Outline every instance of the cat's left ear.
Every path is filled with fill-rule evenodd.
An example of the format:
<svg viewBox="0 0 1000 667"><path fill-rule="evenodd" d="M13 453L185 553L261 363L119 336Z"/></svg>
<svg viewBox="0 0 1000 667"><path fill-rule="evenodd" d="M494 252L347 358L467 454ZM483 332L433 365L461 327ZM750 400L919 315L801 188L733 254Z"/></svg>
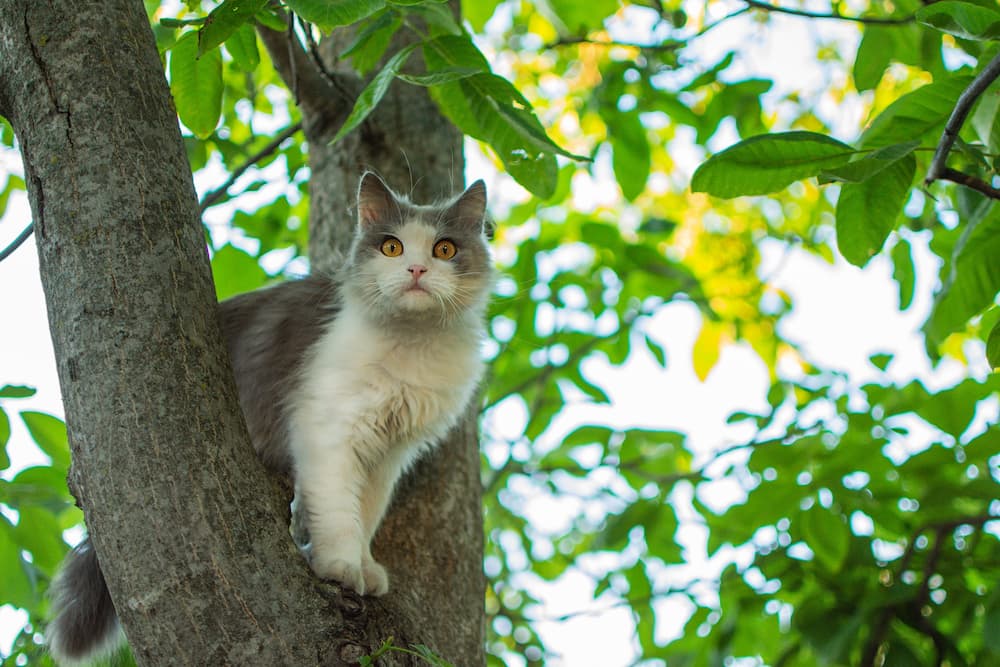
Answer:
<svg viewBox="0 0 1000 667"><path fill-rule="evenodd" d="M399 207L394 195L387 185L373 172L364 172L360 182L358 194L358 224L363 227L380 220L384 220L391 215L398 212Z"/></svg>
<svg viewBox="0 0 1000 667"><path fill-rule="evenodd" d="M462 226L477 232L484 232L486 213L486 187L484 181L480 179L468 187L456 200L448 210L447 218L451 221L457 222Z"/></svg>

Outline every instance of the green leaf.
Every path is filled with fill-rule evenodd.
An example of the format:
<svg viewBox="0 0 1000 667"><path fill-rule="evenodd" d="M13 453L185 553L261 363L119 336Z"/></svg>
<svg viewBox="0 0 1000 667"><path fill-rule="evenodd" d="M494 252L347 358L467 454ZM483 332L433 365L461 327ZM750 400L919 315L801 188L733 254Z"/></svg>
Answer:
<svg viewBox="0 0 1000 667"><path fill-rule="evenodd" d="M27 566L21 555L21 550L13 534L13 528L4 516L0 515L0 588L3 592L3 599L4 603L27 609L33 609L37 599L34 585L28 575Z"/></svg>
<svg viewBox="0 0 1000 667"><path fill-rule="evenodd" d="M229 39L233 33L253 20L254 16L267 4L268 0L226 0L210 12L198 34L198 56L200 57Z"/></svg>
<svg viewBox="0 0 1000 667"><path fill-rule="evenodd" d="M211 263L217 298L221 301L234 295L254 290L264 285L269 280L269 276L259 265L256 259L244 251L228 244L214 251Z"/></svg>
<svg viewBox="0 0 1000 667"><path fill-rule="evenodd" d="M816 504L799 515L803 537L819 562L830 572L835 573L840 572L848 553L850 537L849 528L839 515Z"/></svg>
<svg viewBox="0 0 1000 667"><path fill-rule="evenodd" d="M995 211L971 229L966 240L956 247L950 273L935 298L930 317L924 327L924 331L932 342L940 344L947 336L963 327L967 321L991 304L1000 289L1000 246L1000 212Z"/></svg>
<svg viewBox="0 0 1000 667"><path fill-rule="evenodd" d="M881 79L890 62L893 50L885 46L891 39L896 26L869 25L864 27L864 32L858 48L853 69L853 76L857 90L861 92L875 88Z"/></svg>
<svg viewBox="0 0 1000 667"><path fill-rule="evenodd" d="M440 109L462 132L491 146L503 163L506 170L516 181L541 199L547 199L552 195L558 182L558 166L553 154L538 150L525 141L522 135L500 114L498 102L480 92L487 85L480 81L478 86L473 85L473 80L494 75L481 73L466 79L431 87L430 93ZM425 46L425 56L430 64L436 56L429 56Z"/></svg>
<svg viewBox="0 0 1000 667"><path fill-rule="evenodd" d="M7 445L9 441L11 432L9 418L4 410L0 407L0 471L5 470L10 467L10 460L6 450Z"/></svg>
<svg viewBox="0 0 1000 667"><path fill-rule="evenodd" d="M924 660L920 659L911 647L905 642L897 639L888 643L882 667L921 667L927 664Z"/></svg>
<svg viewBox="0 0 1000 667"><path fill-rule="evenodd" d="M493 15L497 6L500 4L500 0L462 0L461 5L461 13L463 18L467 20L475 32L482 32L486 23Z"/></svg>
<svg viewBox="0 0 1000 667"><path fill-rule="evenodd" d="M667 368L667 361L666 352L663 346L660 345L646 334L645 336L645 340L647 347L662 368Z"/></svg>
<svg viewBox="0 0 1000 667"><path fill-rule="evenodd" d="M218 122L221 112L223 84L221 55L217 49L210 51L199 58L198 53L197 33L192 31L183 35L170 51L170 64L169 68L171 88L178 114L182 122L198 137L204 139L212 134Z"/></svg>
<svg viewBox="0 0 1000 667"><path fill-rule="evenodd" d="M893 354L877 353L869 356L869 361L880 370L884 372L893 358Z"/></svg>
<svg viewBox="0 0 1000 667"><path fill-rule="evenodd" d="M19 510L19 521L13 531L13 535L19 546L32 554L32 562L50 576L53 575L66 553L67 547L61 536L62 529L54 515L42 507L34 506L21 506Z"/></svg>
<svg viewBox="0 0 1000 667"><path fill-rule="evenodd" d="M249 73L255 70L260 61L260 57L257 44L256 32L252 25L244 24L237 29L225 42L226 49L232 57L237 66L241 71Z"/></svg>
<svg viewBox="0 0 1000 667"><path fill-rule="evenodd" d="M62 420L48 414L31 411L22 411L20 415L36 444L52 461L54 467L64 470L69 467L70 459L66 425Z"/></svg>
<svg viewBox="0 0 1000 667"><path fill-rule="evenodd" d="M994 82L981 96L969 121L979 139L987 148L992 153L1000 152L1000 84Z"/></svg>
<svg viewBox="0 0 1000 667"><path fill-rule="evenodd" d="M1000 597L995 589L992 597L992 601L985 613L983 621L983 633L984 645L989 651L995 655L1000 655Z"/></svg>
<svg viewBox="0 0 1000 667"><path fill-rule="evenodd" d="M916 13L916 20L923 24L959 38L978 41L994 40L1000 37L1000 13L987 7L956 0L943 0L920 8Z"/></svg>
<svg viewBox="0 0 1000 667"><path fill-rule="evenodd" d="M872 122L861 136L860 145L866 148L874 148L912 141L940 129L951 113L959 97L971 81L971 75L955 74L936 82L924 86L904 95L892 103L878 116ZM935 143L940 137L934 136Z"/></svg>
<svg viewBox="0 0 1000 667"><path fill-rule="evenodd" d="M12 385L5 385L0 390L0 398L27 398L36 395L36 389L28 386Z"/></svg>
<svg viewBox="0 0 1000 667"><path fill-rule="evenodd" d="M451 67L421 75L417 75L401 73L397 75L397 78L411 84L425 87L444 84L466 78L480 72L478 69L465 67Z"/></svg>
<svg viewBox="0 0 1000 667"><path fill-rule="evenodd" d="M287 32L288 26L286 18L283 11L279 14L280 7L277 6L273 7L268 5L256 15L256 21L269 28L277 32Z"/></svg>
<svg viewBox="0 0 1000 667"><path fill-rule="evenodd" d="M986 348L987 358L991 368L995 370L1000 369L1000 321L997 321L991 329L987 342Z"/></svg>
<svg viewBox="0 0 1000 667"><path fill-rule="evenodd" d="M584 3L577 0L548 0L548 4L568 32L575 35L583 35L590 31L600 29L603 25L604 20L614 14L618 9L618 0L590 0Z"/></svg>
<svg viewBox="0 0 1000 667"><path fill-rule="evenodd" d="M846 183L842 185L836 208L836 221L838 249L849 262L860 267L864 266L870 258L880 251L904 206L916 169L916 161L912 154L908 154L861 183Z"/></svg>
<svg viewBox="0 0 1000 667"><path fill-rule="evenodd" d="M907 240L900 238L893 247L891 254L893 265L893 279L897 282L899 290L899 310L906 310L912 304L916 285L916 273L910 244Z"/></svg>
<svg viewBox="0 0 1000 667"><path fill-rule="evenodd" d="M610 141L613 153L612 162L615 175L623 194L628 201L634 201L645 189L651 166L650 147L645 128L637 111L625 113L615 113L611 118L607 119Z"/></svg>
<svg viewBox="0 0 1000 667"><path fill-rule="evenodd" d="M695 192L705 192L713 196L729 198L745 195L762 195L779 191L796 181L815 176L823 172L846 164L856 152L853 148L827 136L815 133L797 131L756 136L741 142L713 156L697 168L692 178L691 189Z"/></svg>
<svg viewBox="0 0 1000 667"><path fill-rule="evenodd" d="M558 178L558 169L553 153L579 160L587 159L564 150L549 138L544 128L535 116L527 99L507 80L491 73L486 59L470 40L465 36L445 35L424 44L424 58L431 72L457 67L480 69L481 73L453 82L431 87L431 94L443 113L465 133L487 143L495 150L510 174L530 191L544 199L553 194Z"/></svg>
<svg viewBox="0 0 1000 667"><path fill-rule="evenodd" d="M665 505L656 499L639 499L627 507L622 513L608 517L604 529L596 538L593 547L597 550L621 550L627 546L630 532L637 526L642 526L645 531L655 530L654 526ZM672 537L673 533L667 526L663 532L669 532Z"/></svg>
<svg viewBox="0 0 1000 667"><path fill-rule="evenodd" d="M336 27L353 24L371 15L385 7L385 0L286 0L286 4L290 10L305 20L314 24L324 31L329 31Z"/></svg>
<svg viewBox="0 0 1000 667"><path fill-rule="evenodd" d="M856 88L861 92L875 88L881 80L891 61L904 63L927 70L932 69L921 52L921 41L927 31L915 25L889 25L867 24L864 29L864 34L859 45L852 72Z"/></svg>
<svg viewBox="0 0 1000 667"><path fill-rule="evenodd" d="M32 466L19 471L5 488L5 497L2 502L18 510L27 506L38 506L46 509L54 514L60 513L72 506L66 483L66 470L48 466Z"/></svg>
<svg viewBox="0 0 1000 667"><path fill-rule="evenodd" d="M835 182L860 183L865 181L893 165L903 158L911 154L919 145L919 141L912 141L900 144L896 144L879 149L860 159L849 162L843 166L823 171L819 176L821 182Z"/></svg>
<svg viewBox="0 0 1000 667"><path fill-rule="evenodd" d="M378 104L384 96L393 80L397 74L418 44L412 44L405 47L394 55L362 91L345 123L330 142L331 146L352 130L362 123Z"/></svg>
<svg viewBox="0 0 1000 667"><path fill-rule="evenodd" d="M402 19L398 14L387 11L371 17L363 28L359 30L354 41L340 54L342 58L350 57L352 64L359 74L363 76L376 66L388 47L394 35L402 24Z"/></svg>

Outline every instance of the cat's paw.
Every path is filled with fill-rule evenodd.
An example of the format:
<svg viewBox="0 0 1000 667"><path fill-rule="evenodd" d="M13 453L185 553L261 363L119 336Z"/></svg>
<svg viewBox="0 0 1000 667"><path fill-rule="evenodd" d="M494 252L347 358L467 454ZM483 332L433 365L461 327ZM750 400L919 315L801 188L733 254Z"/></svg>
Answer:
<svg viewBox="0 0 1000 667"><path fill-rule="evenodd" d="M362 595L366 592L365 578L360 562L354 562L334 556L330 557L318 556L314 551L311 565L313 570L321 578L334 580Z"/></svg>
<svg viewBox="0 0 1000 667"><path fill-rule="evenodd" d="M380 564L372 558L364 558L362 562L362 571L366 590L369 595L376 596L381 596L387 594L389 587L389 579L386 569Z"/></svg>

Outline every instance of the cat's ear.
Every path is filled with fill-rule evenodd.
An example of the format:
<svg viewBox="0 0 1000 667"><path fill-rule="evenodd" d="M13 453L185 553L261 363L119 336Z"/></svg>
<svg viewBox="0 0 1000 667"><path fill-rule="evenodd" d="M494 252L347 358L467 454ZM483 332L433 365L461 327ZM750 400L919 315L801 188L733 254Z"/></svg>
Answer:
<svg viewBox="0 0 1000 667"><path fill-rule="evenodd" d="M447 215L448 219L459 223L463 226L479 232L483 232L486 215L486 187L484 181L480 179L475 182L464 191L449 208Z"/></svg>
<svg viewBox="0 0 1000 667"><path fill-rule="evenodd" d="M373 172L365 172L361 179L358 194L358 222L360 226L365 226L380 220L385 220L389 215L394 214L398 211L398 204L393 193L385 183Z"/></svg>

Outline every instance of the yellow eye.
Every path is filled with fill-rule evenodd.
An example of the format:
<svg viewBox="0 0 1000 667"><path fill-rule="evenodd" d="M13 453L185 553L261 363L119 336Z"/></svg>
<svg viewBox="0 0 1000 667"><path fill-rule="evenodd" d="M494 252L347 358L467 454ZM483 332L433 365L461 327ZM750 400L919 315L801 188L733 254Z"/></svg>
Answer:
<svg viewBox="0 0 1000 667"><path fill-rule="evenodd" d="M436 243L433 249L433 253L434 257L444 260L450 260L457 254L457 246L451 240L441 240Z"/></svg>
<svg viewBox="0 0 1000 667"><path fill-rule="evenodd" d="M402 254L403 250L403 246L401 242L394 237L387 237L381 244L380 249L383 254L389 257L396 257Z"/></svg>

